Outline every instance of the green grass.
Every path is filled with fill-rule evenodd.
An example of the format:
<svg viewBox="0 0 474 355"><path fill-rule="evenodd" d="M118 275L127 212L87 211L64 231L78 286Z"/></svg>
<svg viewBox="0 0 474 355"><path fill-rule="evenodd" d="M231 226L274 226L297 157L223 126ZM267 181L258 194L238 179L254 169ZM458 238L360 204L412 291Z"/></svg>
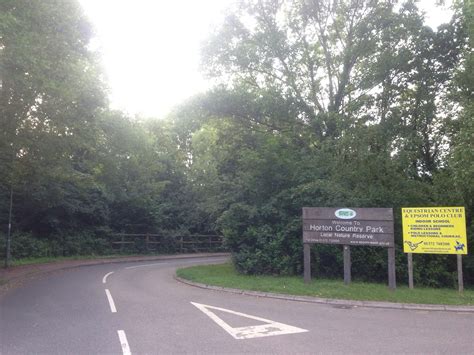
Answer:
<svg viewBox="0 0 474 355"><path fill-rule="evenodd" d="M177 270L177 275L184 279L210 285L257 291L325 298L376 301L383 301L407 303L434 304L459 305L474 305L474 290L465 290L463 294L454 289L437 289L416 287L412 290L405 286L398 285L396 291L390 291L385 284L354 282L347 286L340 280L314 279L310 284L305 284L302 277L294 276L251 276L238 274L230 263L226 264L197 266Z"/></svg>

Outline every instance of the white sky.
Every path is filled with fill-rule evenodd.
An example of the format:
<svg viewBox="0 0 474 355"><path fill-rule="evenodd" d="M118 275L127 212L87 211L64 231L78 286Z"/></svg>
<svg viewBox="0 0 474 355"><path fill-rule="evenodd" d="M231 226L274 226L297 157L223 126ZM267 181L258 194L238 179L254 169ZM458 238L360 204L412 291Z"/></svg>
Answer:
<svg viewBox="0 0 474 355"><path fill-rule="evenodd" d="M199 69L201 44L223 18L225 9L232 4L234 0L79 0L96 29L95 43L102 55L102 60L111 90L110 97L113 108L120 109L134 115L161 117L165 115L175 106L194 94L207 89L211 86L203 77ZM444 21L449 21L451 14L444 8L437 8L433 5L435 0L421 0L421 6L427 13L428 24L435 27Z"/></svg>

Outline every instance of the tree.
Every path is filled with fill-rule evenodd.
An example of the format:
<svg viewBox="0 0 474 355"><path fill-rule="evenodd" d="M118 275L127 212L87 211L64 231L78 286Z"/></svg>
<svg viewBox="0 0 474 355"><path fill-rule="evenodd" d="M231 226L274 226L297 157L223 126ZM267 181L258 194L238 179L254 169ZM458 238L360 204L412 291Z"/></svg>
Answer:
<svg viewBox="0 0 474 355"><path fill-rule="evenodd" d="M86 214L95 221L101 214L90 204L100 192L94 184L88 162L97 133L96 116L106 104L104 90L94 55L87 47L92 34L90 25L77 2L52 0L36 2L7 0L0 3L0 123L1 129L0 150L2 171L0 183L3 189L14 191L15 220L18 227L38 233L62 233L65 228L73 228Z"/></svg>
<svg viewBox="0 0 474 355"><path fill-rule="evenodd" d="M458 18L460 25L467 33L468 42L466 42L463 48L463 60L464 64L458 69L455 81L452 90L454 101L460 105L461 113L458 120L453 121L452 140L452 146L448 169L451 179L448 181L454 180L454 185L460 196L460 199L467 210L468 239L468 243L472 249L474 238L474 118L474 54L473 50L474 46L474 2L470 0L466 0L458 4ZM474 281L474 258L468 255L465 259L466 274L468 283Z"/></svg>
<svg viewBox="0 0 474 355"><path fill-rule="evenodd" d="M465 202L470 208L474 208L474 148L473 144L474 126L474 102L473 98L474 94L474 55L472 49L474 46L474 4L470 1L465 1L462 10L462 19L468 35L469 42L464 46L463 51L465 65L461 67L457 74L455 92L455 98L462 108L462 113L458 121L454 123L455 127L455 136L453 144L452 161L456 182L458 187L461 191Z"/></svg>
<svg viewBox="0 0 474 355"><path fill-rule="evenodd" d="M324 139L337 139L351 134L354 127L367 127L372 124L381 128L377 147L388 155L397 150L413 167L411 176L430 176L442 161L444 140L443 119L448 115L438 95L445 93L447 84L454 74L463 41L452 41L452 37L460 37L449 26L439 35L423 25L423 18L413 2L408 1L397 7L390 1L351 1L245 1L241 2L238 13L229 16L221 31L209 40L204 52L204 62L209 75L233 80L230 87L267 104L262 116L245 112L245 106L239 105L232 113L235 117L242 117L242 106L246 118L256 120L278 130L296 130L300 135L301 128L313 135L306 142Z"/></svg>
<svg viewBox="0 0 474 355"><path fill-rule="evenodd" d="M444 175L451 144L457 140L452 123L458 121L459 112L452 98L453 81L462 61L466 41L462 23L457 15L436 32L425 26L423 16L413 1L402 2L349 0L345 1L255 1L240 1L237 13L230 15L224 25L208 42L204 52L204 63L209 75L222 79L224 89L216 90L203 104L216 119L195 136L203 149L195 151L209 158L202 161L212 174L212 186L229 181L225 189L212 187L215 192L214 200L226 201L227 207L218 219L236 260L236 265L242 272L294 272L299 270L302 260L291 257L300 250L300 208L305 205L322 206L342 206L393 207L440 204L439 183ZM373 258L381 268L383 257L376 250L369 253L355 251L354 262L364 266L364 259ZM333 250L324 247L322 258L337 260ZM377 273L364 269L365 276L376 277ZM283 179L272 168L272 164L285 175ZM227 179L228 171L223 167L230 167L234 175ZM282 263L272 261L277 254ZM198 155L195 167L200 164ZM438 284L450 278L444 277Z"/></svg>

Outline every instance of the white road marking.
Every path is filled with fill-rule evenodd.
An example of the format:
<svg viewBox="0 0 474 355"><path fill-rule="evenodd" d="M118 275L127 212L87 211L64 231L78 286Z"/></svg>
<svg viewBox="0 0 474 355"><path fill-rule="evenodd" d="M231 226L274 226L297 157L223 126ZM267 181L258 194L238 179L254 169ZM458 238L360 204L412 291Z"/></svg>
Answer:
<svg viewBox="0 0 474 355"><path fill-rule="evenodd" d="M117 330L120 341L122 349L124 355L131 355L130 347L129 346L126 335L124 331L125 330Z"/></svg>
<svg viewBox="0 0 474 355"><path fill-rule="evenodd" d="M105 284L108 276L114 273L115 272L110 272L106 274L103 278L103 281L102 279L103 284Z"/></svg>
<svg viewBox="0 0 474 355"><path fill-rule="evenodd" d="M142 267L146 267L158 265L165 265L169 263L165 262L161 262L159 263L147 264L134 266L126 267L124 268L127 269L133 269Z"/></svg>
<svg viewBox="0 0 474 355"><path fill-rule="evenodd" d="M308 330L296 327L266 319L230 310L222 308L191 302L196 307L202 311L234 338L237 339L247 339L270 336L307 332ZM209 309L212 309L255 320L266 323L268 324L240 327L233 328Z"/></svg>
<svg viewBox="0 0 474 355"><path fill-rule="evenodd" d="M112 296L109 290L107 289L105 289L105 292L111 309L112 314L117 312L117 310L114 303Z"/></svg>

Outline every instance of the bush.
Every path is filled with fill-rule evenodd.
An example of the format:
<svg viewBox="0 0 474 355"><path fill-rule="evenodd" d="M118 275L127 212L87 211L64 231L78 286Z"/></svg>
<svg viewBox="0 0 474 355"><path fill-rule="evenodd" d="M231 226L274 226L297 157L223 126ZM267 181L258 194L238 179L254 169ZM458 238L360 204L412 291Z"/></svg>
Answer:
<svg viewBox="0 0 474 355"><path fill-rule="evenodd" d="M232 253L235 266L238 271L245 274L276 274L285 275L294 274L302 268L298 266L302 247L298 234L293 231L281 227L280 223L271 223L276 217L273 210L262 210L258 214L256 209L251 206L243 204L233 204L230 209L223 214L219 221L220 227L224 235L226 245Z"/></svg>
<svg viewBox="0 0 474 355"><path fill-rule="evenodd" d="M291 193L284 192L259 208L242 203L233 204L221 217L218 222L226 243L233 256L233 260L237 271L244 274L301 274L303 270L302 219L300 206L310 205L309 199L317 202L313 204L327 205L346 204L334 200L318 202L318 194L297 194L294 189ZM433 287L456 287L457 281L456 257L452 255L418 255L414 255L414 284ZM351 247L352 273L354 279L366 281L388 282L387 249L374 247ZM312 272L316 277L335 278L343 278L343 252L341 246L317 244L311 248L312 258ZM395 216L396 254L396 271L398 283L408 284L407 258L402 249L400 215L394 207ZM474 272L473 254L463 257L464 279L466 285L472 285ZM473 228L471 223L468 227L468 246L472 248ZM319 194L319 199L325 199L325 195ZM342 192L339 197L345 198Z"/></svg>
<svg viewBox="0 0 474 355"><path fill-rule="evenodd" d="M112 252L111 251L110 244L107 238L101 237L92 232L85 231L80 233L69 235L63 238L62 245L62 252L63 256L86 255L104 255Z"/></svg>
<svg viewBox="0 0 474 355"><path fill-rule="evenodd" d="M11 255L12 259L19 259L32 257L34 258L54 256L54 247L47 241L33 237L30 233L22 233L14 233L11 238ZM6 241L6 234L3 239L3 251Z"/></svg>
<svg viewBox="0 0 474 355"><path fill-rule="evenodd" d="M22 232L13 234L11 240L11 255L12 259L51 257L83 255L104 255L112 252L107 239L99 236L92 232L84 232L67 235L63 237L59 236L53 236L46 238L39 236L34 236L30 233ZM1 250L4 251L6 244L6 235L1 235ZM6 256L2 253L2 259Z"/></svg>

